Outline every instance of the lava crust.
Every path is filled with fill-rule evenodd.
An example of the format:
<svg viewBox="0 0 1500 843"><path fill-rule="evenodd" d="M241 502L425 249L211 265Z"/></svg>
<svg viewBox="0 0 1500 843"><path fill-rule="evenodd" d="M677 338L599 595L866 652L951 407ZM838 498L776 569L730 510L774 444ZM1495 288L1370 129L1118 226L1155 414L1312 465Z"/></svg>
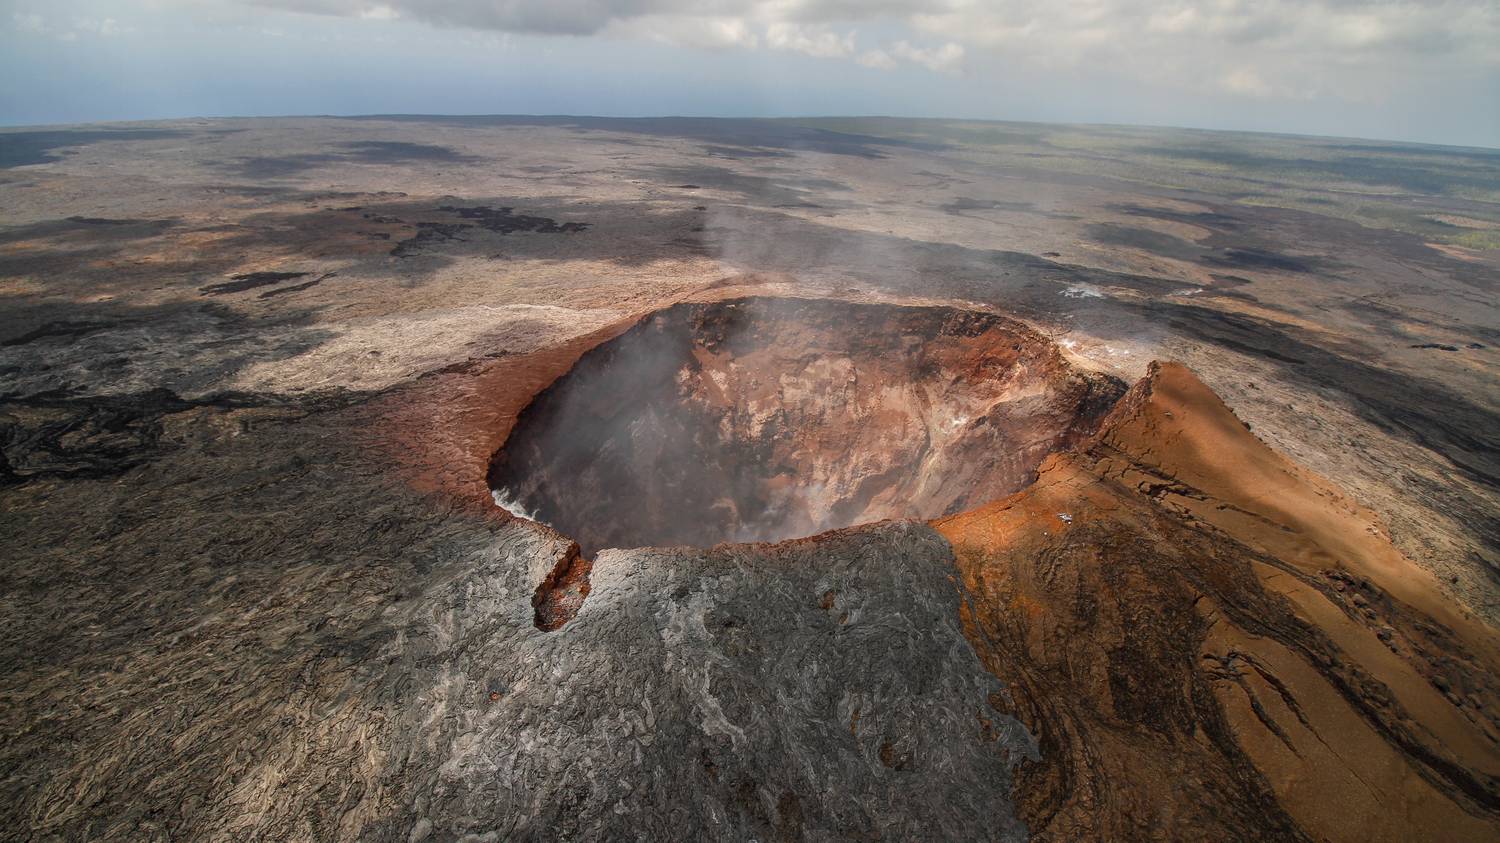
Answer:
<svg viewBox="0 0 1500 843"><path fill-rule="evenodd" d="M592 350L524 411L488 471L496 495L578 540L587 556L604 547L669 546L779 540L882 519L949 515L1016 491L1028 483L1044 457L1085 437L1125 389L1117 380L1076 370L1047 340L1020 323L991 313L955 309L776 298L746 298L720 302L681 304L648 315L626 333Z"/></svg>

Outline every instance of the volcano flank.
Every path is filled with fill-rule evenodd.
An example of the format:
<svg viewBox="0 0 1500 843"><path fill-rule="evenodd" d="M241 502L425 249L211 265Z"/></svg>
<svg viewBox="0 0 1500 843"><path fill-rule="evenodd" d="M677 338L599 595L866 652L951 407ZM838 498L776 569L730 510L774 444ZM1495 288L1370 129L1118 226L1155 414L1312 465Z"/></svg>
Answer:
<svg viewBox="0 0 1500 843"><path fill-rule="evenodd" d="M553 631L572 621L590 592L591 558L603 548L778 541L815 548L836 545L836 529L888 519L927 519L949 543L962 579L964 631L987 668L1010 688L989 701L996 718L1015 717L1039 738L1041 754L1016 769L1014 795L1028 829L1061 839L1305 839L1410 840L1430 824L1483 838L1498 827L1500 651L1489 628L1444 603L1434 582L1393 549L1373 517L1321 480L1270 451L1189 369L1156 363L1135 387L1077 367L1048 339L1007 316L952 308L750 296L674 305L607 332L518 413L486 474L497 499L577 540L536 588L537 627ZM1326 787L1379 822L1361 825L1326 811ZM1396 792L1407 802L1398 819L1382 813L1377 794Z"/></svg>
<svg viewBox="0 0 1500 843"><path fill-rule="evenodd" d="M1152 128L873 118L776 120L403 116L244 119L0 130L0 777L0 837L29 840L464 841L1335 841L1500 841L1500 159L1484 150Z"/></svg>

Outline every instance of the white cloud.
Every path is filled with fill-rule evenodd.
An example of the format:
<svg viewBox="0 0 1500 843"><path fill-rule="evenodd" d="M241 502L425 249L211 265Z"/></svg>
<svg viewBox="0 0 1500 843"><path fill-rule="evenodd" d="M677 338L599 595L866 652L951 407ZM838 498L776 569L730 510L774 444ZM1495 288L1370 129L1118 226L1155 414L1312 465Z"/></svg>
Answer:
<svg viewBox="0 0 1500 843"><path fill-rule="evenodd" d="M768 49L857 62L871 68L920 67L938 73L1009 73L1026 67L1045 73L1101 73L1166 91L1215 91L1266 98L1300 98L1311 89L1353 101L1368 96L1399 74L1412 79L1438 71L1493 73L1500 68L1500 2L1489 0L997 0L215 0L310 14L416 21L430 25L528 34L646 38L674 44L715 49ZM881 33L880 43L858 44L854 30Z"/></svg>
<svg viewBox="0 0 1500 843"><path fill-rule="evenodd" d="M1255 71L1247 69L1239 69L1231 72L1224 76L1222 82L1223 88L1231 93L1260 98L1271 96L1272 88Z"/></svg>
<svg viewBox="0 0 1500 843"><path fill-rule="evenodd" d="M1147 27L1149 31L1169 33L1179 33L1184 32L1192 28L1198 20L1198 14L1196 9L1190 6L1181 6L1170 11L1153 13L1147 20Z"/></svg>
<svg viewBox="0 0 1500 843"><path fill-rule="evenodd" d="M1109 68L1110 74L1167 89L1202 90L1213 88L1256 97L1305 98L1311 89L1359 100L1392 74L1436 68L1473 71L1500 68L1500 4L1490 0L1095 0L1061 4L1046 0L954 0L941 10L913 14L909 19L912 28L968 47L972 56L984 54L1004 62L1054 70Z"/></svg>
<svg viewBox="0 0 1500 843"><path fill-rule="evenodd" d="M775 50L796 52L820 58L845 58L854 54L854 33L850 32L841 36L831 31L816 27L811 28L789 23L777 22L769 25L766 30L766 46Z"/></svg>
<svg viewBox="0 0 1500 843"><path fill-rule="evenodd" d="M132 28L121 26L114 18L105 18L101 19L81 17L74 17L72 21L74 29L103 37L111 37L129 32Z"/></svg>
<svg viewBox="0 0 1500 843"><path fill-rule="evenodd" d="M883 49L871 49L858 54L855 61L866 67L884 70L893 70L905 63L919 66L934 72L956 75L963 71L964 49L959 45L951 43L931 48L919 48L904 40L899 40Z"/></svg>
<svg viewBox="0 0 1500 843"><path fill-rule="evenodd" d="M110 37L134 31L132 27L121 26L114 18L96 18L76 16L71 17L71 26L55 25L39 14L34 12L26 13L17 12L12 15L13 25L17 31L30 35L48 35L62 42L74 42L78 40L81 33L99 37Z"/></svg>
<svg viewBox="0 0 1500 843"><path fill-rule="evenodd" d="M1493 91L1500 89L1500 0L741 0L93 0L10 0L0 7L0 24L18 54L46 55L46 45L68 37L92 46L116 35L120 51L155 50L166 59L185 55L184 45L283 33L288 39L346 43L349 54L384 43L393 64L425 50L478 65L491 59L473 49L508 44L518 53L569 55L570 71L588 63L594 47L580 38L610 39L608 72L631 78L618 59L661 44L718 52L768 51L755 63L711 55L680 59L707 74L742 73L802 54L869 69L807 80L807 89L830 92L817 102L885 103L894 111L1230 125L1453 140L1492 145L1498 140ZM756 90L747 108L786 109L805 92ZM619 105L620 110L674 108L674 91L653 89L640 95L652 105ZM966 81L925 92L918 77L929 72L962 75ZM362 90L360 102L377 102L384 95ZM579 108L600 109L599 100L583 98ZM689 90L701 81L686 77L677 83ZM496 97L485 105L497 109L510 100ZM34 114L53 114L52 105L38 105ZM321 54L339 62L338 49Z"/></svg>
<svg viewBox="0 0 1500 843"><path fill-rule="evenodd" d="M898 67L897 62L885 51L878 49L872 49L860 54L857 59L858 63L866 67L889 70Z"/></svg>
<svg viewBox="0 0 1500 843"><path fill-rule="evenodd" d="M685 0L387 0L380 2L365 0L244 0L253 5L301 13L349 17L383 16L407 18L445 27L488 29L522 33L562 35L589 35L599 33L617 24L643 18L686 13L683 17L735 17L734 8L746 4L727 2L696 5ZM726 14L714 14L721 7Z"/></svg>
<svg viewBox="0 0 1500 843"><path fill-rule="evenodd" d="M48 28L41 15L34 13L23 14L18 12L13 14L13 19L16 29L22 32L33 33L45 33Z"/></svg>
<svg viewBox="0 0 1500 843"><path fill-rule="evenodd" d="M754 49L760 44L760 38L744 19L732 17L714 18L702 18L671 16L641 18L613 23L604 31L611 36L629 38L644 38L677 46L713 50L737 48Z"/></svg>
<svg viewBox="0 0 1500 843"><path fill-rule="evenodd" d="M891 52L895 57L917 64L935 72L950 74L956 74L962 71L965 52L963 46L950 42L939 47L927 49L915 47L903 39L892 45Z"/></svg>
<svg viewBox="0 0 1500 843"><path fill-rule="evenodd" d="M401 16L399 11L388 5L380 4L361 9L359 13L359 18L370 20L392 20L397 19Z"/></svg>

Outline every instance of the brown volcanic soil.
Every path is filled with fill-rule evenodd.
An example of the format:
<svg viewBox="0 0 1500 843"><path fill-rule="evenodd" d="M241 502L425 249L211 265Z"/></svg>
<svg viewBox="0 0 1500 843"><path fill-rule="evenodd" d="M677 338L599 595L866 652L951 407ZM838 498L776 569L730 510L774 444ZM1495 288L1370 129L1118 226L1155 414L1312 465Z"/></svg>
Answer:
<svg viewBox="0 0 1500 843"><path fill-rule="evenodd" d="M59 148L0 171L0 653L0 818L10 837L71 840L992 839L1049 839L1494 838L1492 645L1455 607L1500 620L1499 253L1439 245L1362 212L1374 193L1286 179L1281 163L1344 154L1318 140L1214 136L1278 153L1207 180L1200 158L1165 164L1139 131L1040 126L1024 145L992 124L883 123L887 140L754 122L522 120L189 120L133 130L6 131L0 143ZM1069 359L1135 382L1152 359L1182 359L1277 451L1328 478L1338 490L1273 455L1190 379L1165 366L1098 438L1042 462L1035 485L938 527L885 521L781 543L580 553L569 537L496 508L485 473L523 411L584 356L654 313L712 291L738 273L786 273L760 293L1008 314L1058 340ZM1440 174L1452 195L1379 188L1379 198L1424 214L1500 216L1472 190L1493 163L1427 147L1395 159ZM938 149L889 143L889 133L951 131ZM1208 135L1150 130L1171 146L1194 148ZM898 358L883 376L930 384Z"/></svg>
<svg viewBox="0 0 1500 843"><path fill-rule="evenodd" d="M1500 834L1500 690L1496 639L1490 629L1443 599L1434 580L1393 548L1375 516L1267 447L1186 367L1159 364L1122 398L1116 381L1076 370L1047 339L1003 316L955 309L750 296L683 303L611 326L543 353L502 358L471 371L444 373L386 403L382 412L419 484L481 508L483 453L493 448L488 479L554 527L551 568L533 568L535 626L553 632L572 621L590 594L593 550L608 544L711 544L759 528L779 538L858 521L944 512L987 497L994 501L932 523L952 545L967 599L960 610L970 644L1007 689L988 698L998 723L1015 716L1039 740L1039 753L1017 769L1011 790L1020 818L1039 839L1491 839ZM821 477L825 489L872 476L890 478L820 523L790 479ZM747 523L739 513L778 494L783 518ZM815 553L837 539L829 534L786 543ZM972 420L946 439L932 434L958 413ZM828 590L817 605L838 613L837 594Z"/></svg>
<svg viewBox="0 0 1500 843"><path fill-rule="evenodd" d="M1015 491L1030 481L1044 456L1087 435L1125 387L1112 378L1084 373L1065 361L1050 342L1018 322L988 313L939 308L760 297L678 305L649 315L628 332L591 351L528 407L490 466L489 481L499 496L579 541L588 555L603 547L710 545L723 541L774 541L886 518L936 517Z"/></svg>
<svg viewBox="0 0 1500 843"><path fill-rule="evenodd" d="M1048 458L1035 485L1010 497L934 524L952 543L972 599L964 611L968 634L987 665L1010 687L998 707L1014 713L1040 738L1041 760L1018 769L1015 789L1021 817L1040 839L1161 839L1482 840L1500 836L1500 688L1494 632L1442 601L1434 581L1393 549L1372 515L1267 448L1185 367L1154 364L1082 449Z"/></svg>
<svg viewBox="0 0 1500 843"><path fill-rule="evenodd" d="M534 572L536 627L556 631L574 619L589 593L593 550L608 544L709 544L760 529L777 538L865 520L949 511L973 500L999 499L933 524L952 545L967 599L960 614L980 661L1008 687L988 699L998 718L1016 717L1039 741L1039 754L1018 767L1011 792L1021 819L1038 839L1310 839L1349 840L1490 839L1500 833L1500 731L1497 642L1490 629L1441 598L1436 582L1393 548L1374 515L1268 448L1186 367L1159 364L1121 399L1115 381L1075 370L1048 340L1003 316L945 308L749 297L682 303L580 338L562 352L494 361L457 398L421 388L403 404L429 416L407 430L430 430L433 415L466 406L436 441L469 441L450 490L479 488L476 457L499 441L488 478L557 529L555 567ZM820 522L793 480L811 476L856 502ZM741 513L780 494L780 516L747 523ZM947 439L934 422L963 413L972 420ZM835 534L787 543L818 552ZM818 605L836 612L838 595L828 590ZM870 491L852 480L889 477Z"/></svg>

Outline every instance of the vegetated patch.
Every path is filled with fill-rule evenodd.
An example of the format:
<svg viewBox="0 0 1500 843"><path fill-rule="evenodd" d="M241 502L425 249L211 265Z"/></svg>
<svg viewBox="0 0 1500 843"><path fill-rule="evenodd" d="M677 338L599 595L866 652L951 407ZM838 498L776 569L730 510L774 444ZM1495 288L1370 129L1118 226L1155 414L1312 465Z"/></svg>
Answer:
<svg viewBox="0 0 1500 843"><path fill-rule="evenodd" d="M1439 350L1451 352L1457 352L1459 348L1452 345L1436 343L1423 343L1421 344L1413 344L1408 347L1412 349L1426 349Z"/></svg>
<svg viewBox="0 0 1500 843"><path fill-rule="evenodd" d="M284 281L307 276L309 272L289 272L263 271L230 276L231 281L201 287L200 292L213 295L221 295L240 292L279 283Z"/></svg>

